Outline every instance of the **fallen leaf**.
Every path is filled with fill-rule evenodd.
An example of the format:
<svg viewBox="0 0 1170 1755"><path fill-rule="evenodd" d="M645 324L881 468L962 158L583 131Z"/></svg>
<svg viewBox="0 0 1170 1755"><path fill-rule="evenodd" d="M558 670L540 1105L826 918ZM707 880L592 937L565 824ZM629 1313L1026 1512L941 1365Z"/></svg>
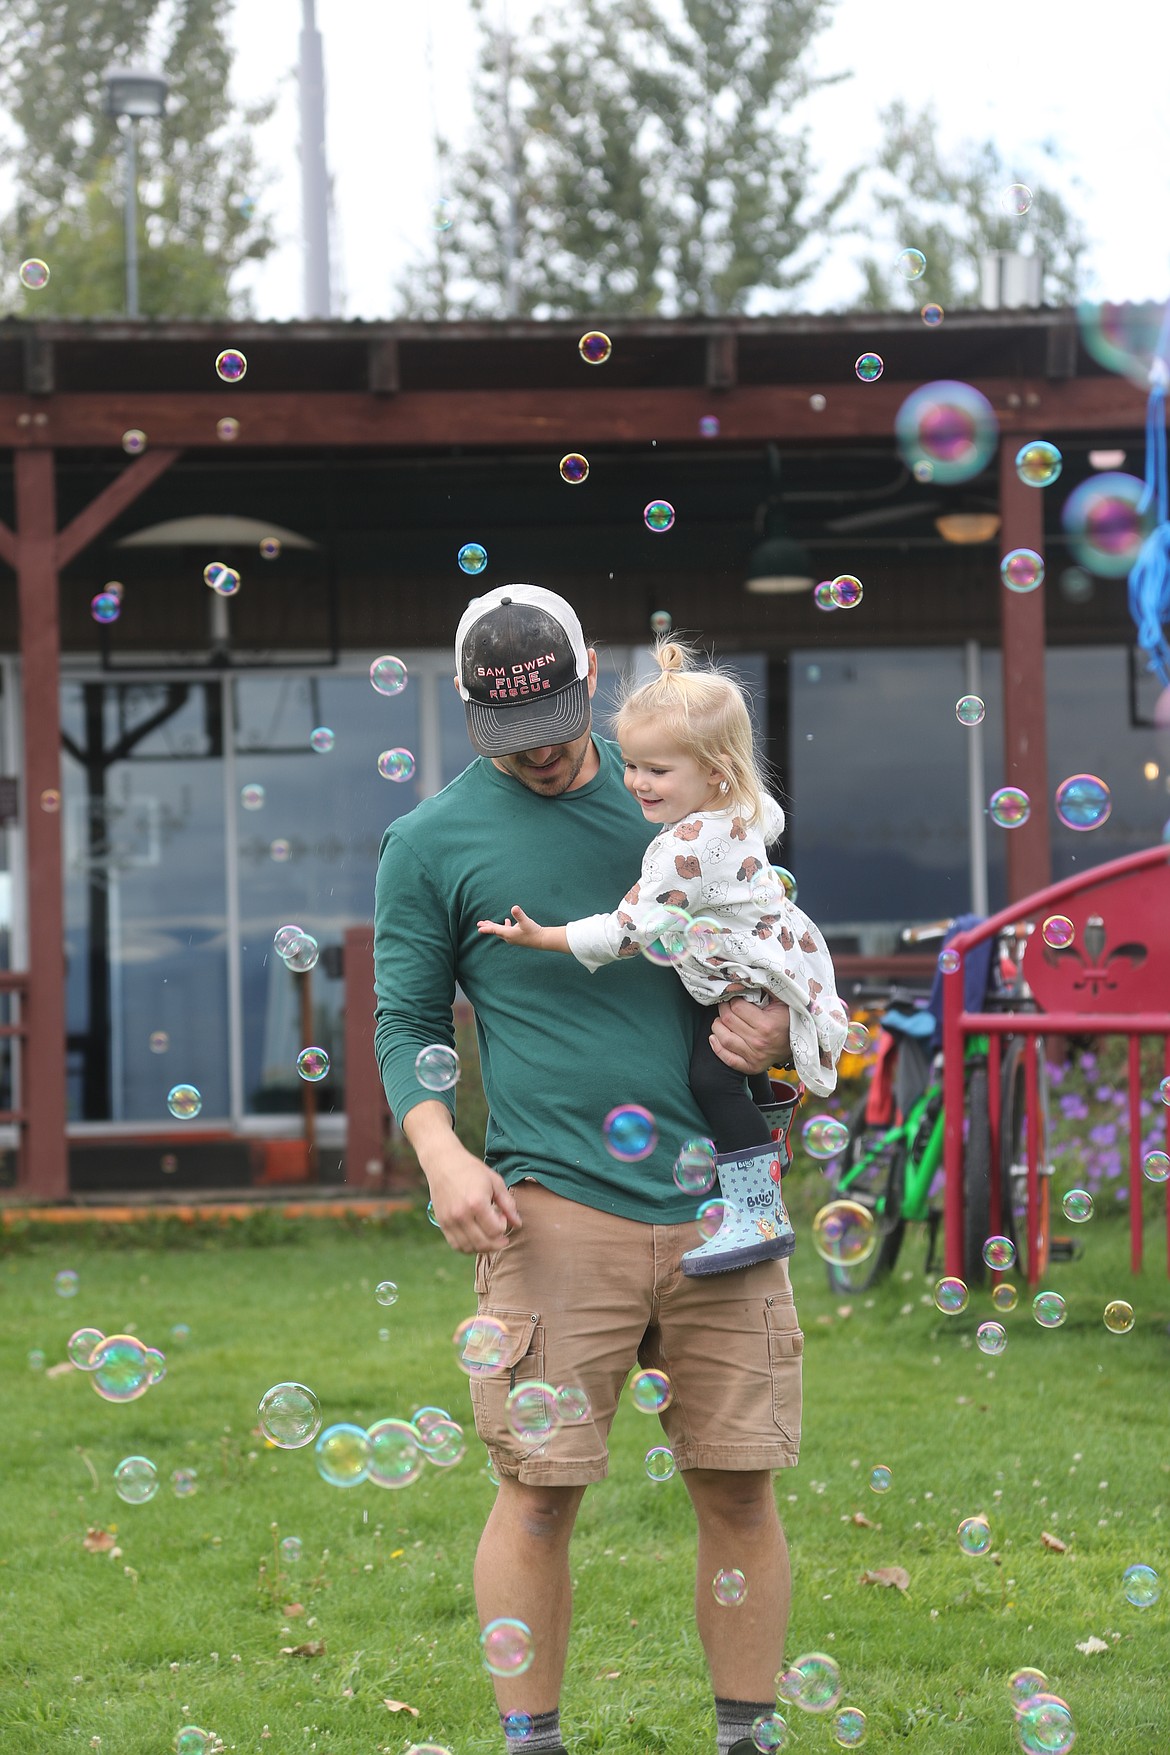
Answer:
<svg viewBox="0 0 1170 1755"><path fill-rule="evenodd" d="M1086 1655L1093 1655L1108 1649L1108 1643L1095 1636L1090 1636L1083 1642L1077 1642L1076 1649Z"/></svg>
<svg viewBox="0 0 1170 1755"><path fill-rule="evenodd" d="M107 1552L116 1546L116 1536L111 1532L100 1528L90 1527L83 1538L83 1546L86 1551L94 1553Z"/></svg>
<svg viewBox="0 0 1170 1755"><path fill-rule="evenodd" d="M286 1618L294 1618L303 1615L305 1611L303 1605L298 1602L285 1606L282 1611L282 1615Z"/></svg>
<svg viewBox="0 0 1170 1755"><path fill-rule="evenodd" d="M47 1378L56 1378L68 1375L72 1375L75 1369L71 1362L67 1360L53 1365L46 1370L44 1374Z"/></svg>
<svg viewBox="0 0 1170 1755"><path fill-rule="evenodd" d="M831 1326L833 1322L833 1318L830 1314L822 1313L817 1315L816 1320L817 1324L823 1326Z"/></svg>
<svg viewBox="0 0 1170 1755"><path fill-rule="evenodd" d="M867 1570L862 1573L859 1581L863 1584L874 1584L892 1587L902 1591L908 1590L910 1582L909 1573L902 1567L893 1566Z"/></svg>
<svg viewBox="0 0 1170 1755"><path fill-rule="evenodd" d="M315 1640L293 1646L280 1648L280 1655L293 1655L307 1657L312 1657L323 1655L326 1649L324 1640Z"/></svg>
<svg viewBox="0 0 1170 1755"><path fill-rule="evenodd" d="M858 1511L853 1513L850 1520L855 1526L878 1530L883 1527L879 1524L874 1522L868 1518L865 1514Z"/></svg>
<svg viewBox="0 0 1170 1755"><path fill-rule="evenodd" d="M617 1679L622 1673L617 1670L606 1672L600 1672L597 1679Z"/></svg>
<svg viewBox="0 0 1170 1755"><path fill-rule="evenodd" d="M1040 1540L1043 1546L1053 1552L1063 1553L1067 1551L1067 1544L1049 1532L1042 1531Z"/></svg>
<svg viewBox="0 0 1170 1755"><path fill-rule="evenodd" d="M837 1314L839 1318L844 1319L851 1317L853 1308L850 1304L837 1307Z"/></svg>
<svg viewBox="0 0 1170 1755"><path fill-rule="evenodd" d="M406 1703L388 1698L384 1698L383 1703L386 1708L392 1712L407 1712L417 1719L419 1715L419 1709Z"/></svg>

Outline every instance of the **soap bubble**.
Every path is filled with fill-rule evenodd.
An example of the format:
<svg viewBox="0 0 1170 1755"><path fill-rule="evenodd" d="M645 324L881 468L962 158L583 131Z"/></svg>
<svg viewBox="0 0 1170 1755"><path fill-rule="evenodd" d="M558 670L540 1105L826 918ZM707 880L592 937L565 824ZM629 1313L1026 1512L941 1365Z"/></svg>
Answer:
<svg viewBox="0 0 1170 1755"><path fill-rule="evenodd" d="M657 1144L658 1136L655 1120L651 1112L639 1105L629 1104L615 1107L607 1115L603 1123L604 1146L611 1156L623 1162L637 1162L649 1156Z"/></svg>
<svg viewBox="0 0 1170 1755"><path fill-rule="evenodd" d="M855 363L855 374L862 382L873 382L880 378L884 370L884 362L879 354L868 352L859 356Z"/></svg>
<svg viewBox="0 0 1170 1755"><path fill-rule="evenodd" d="M167 1373L167 1369L165 1357L160 1350L153 1348L145 1348L145 1357L148 1369L148 1385L152 1387L163 1380Z"/></svg>
<svg viewBox="0 0 1170 1755"><path fill-rule="evenodd" d="M376 1302L385 1307L391 1306L397 1302L399 1294L398 1287L393 1281L386 1280L379 1283L375 1289Z"/></svg>
<svg viewBox="0 0 1170 1755"><path fill-rule="evenodd" d="M53 788L48 788L41 791L39 802L41 809L47 813L53 814L59 811L61 802L60 790Z"/></svg>
<svg viewBox="0 0 1170 1755"><path fill-rule="evenodd" d="M100 624L107 625L118 619L121 611L121 600L108 590L96 594L91 600L90 611L92 619Z"/></svg>
<svg viewBox="0 0 1170 1755"><path fill-rule="evenodd" d="M729 1203L725 1203L722 1199L715 1197L700 1204L696 1214L696 1227L702 1241L708 1241L718 1233L726 1218L730 1224L737 1215L737 1210Z"/></svg>
<svg viewBox="0 0 1170 1755"><path fill-rule="evenodd" d="M359 1485L367 1478L372 1457L372 1446L366 1431L353 1423L341 1422L330 1426L320 1433L315 1445L315 1458L318 1472L325 1483L342 1488L349 1488Z"/></svg>
<svg viewBox="0 0 1170 1755"><path fill-rule="evenodd" d="M503 1720L503 1727L506 1738L517 1741L522 1741L532 1734L534 1723L533 1718L528 1713L520 1711L514 1711L508 1713Z"/></svg>
<svg viewBox="0 0 1170 1755"><path fill-rule="evenodd" d="M924 484L933 481L934 473L934 465L929 459L920 458L912 465L912 473L916 481Z"/></svg>
<svg viewBox="0 0 1170 1755"><path fill-rule="evenodd" d="M1044 943L1054 949L1063 949L1072 944L1075 936L1075 929L1072 920L1063 915L1054 915L1045 919L1041 928L1041 935Z"/></svg>
<svg viewBox="0 0 1170 1755"><path fill-rule="evenodd" d="M869 1480L869 1487L875 1494L884 1494L889 1490L892 1484L892 1470L885 1464L876 1464L871 1470Z"/></svg>
<svg viewBox="0 0 1170 1755"><path fill-rule="evenodd" d="M857 1055L865 1052L869 1044L869 1032L866 1026L856 1021L848 1025L844 1046L844 1051L850 1054Z"/></svg>
<svg viewBox="0 0 1170 1755"><path fill-rule="evenodd" d="M1105 1326L1111 1333L1122 1334L1130 1332L1134 1328L1135 1318L1133 1306L1125 1300L1118 1299L1109 1301L1105 1306L1103 1318Z"/></svg>
<svg viewBox="0 0 1170 1755"><path fill-rule="evenodd" d="M652 613L649 619L651 631L657 635L661 635L670 631L673 621L671 612L663 610L659 610Z"/></svg>
<svg viewBox="0 0 1170 1755"><path fill-rule="evenodd" d="M681 1148L673 1166L673 1179L677 1187L684 1193L705 1194L715 1182L716 1172L714 1142L706 1138L687 1140Z"/></svg>
<svg viewBox="0 0 1170 1755"><path fill-rule="evenodd" d="M214 561L207 564L203 571L203 577L206 584L220 596L232 596L238 593L241 583L241 577L237 570L222 562Z"/></svg>
<svg viewBox="0 0 1170 1755"><path fill-rule="evenodd" d="M1158 1096L1163 1105L1170 1107L1170 1074L1160 1081L1158 1088Z"/></svg>
<svg viewBox="0 0 1170 1755"><path fill-rule="evenodd" d="M330 1061L328 1053L322 1048L315 1046L308 1046L299 1053L296 1063L297 1072L301 1079L313 1083L320 1082L330 1071Z"/></svg>
<svg viewBox="0 0 1170 1755"><path fill-rule="evenodd" d="M1012 183L1002 190L999 197L999 203L1002 210L1009 215L1020 217L1028 212L1032 204L1032 191L1021 183Z"/></svg>
<svg viewBox="0 0 1170 1755"><path fill-rule="evenodd" d="M747 1583L744 1573L739 1568L719 1569L712 1582L712 1592L716 1602L723 1606L737 1606L744 1601L747 1593Z"/></svg>
<svg viewBox="0 0 1170 1755"><path fill-rule="evenodd" d="M406 687L408 678L407 666L401 659L393 655L382 655L371 664L369 673L372 686L380 694L389 697L399 694Z"/></svg>
<svg viewBox="0 0 1170 1755"><path fill-rule="evenodd" d="M863 589L861 581L854 575L843 574L834 578L830 583L830 597L835 606L840 609L849 609L855 607L862 601Z"/></svg>
<svg viewBox="0 0 1170 1755"><path fill-rule="evenodd" d="M773 866L773 874L782 886L789 901L796 902L798 893L797 881L791 871L781 866Z"/></svg>
<svg viewBox="0 0 1170 1755"><path fill-rule="evenodd" d="M809 1156L819 1161L826 1161L844 1152L849 1140L849 1131L845 1123L828 1114L818 1114L809 1118L802 1126L802 1146Z"/></svg>
<svg viewBox="0 0 1170 1755"><path fill-rule="evenodd" d="M171 1338L176 1344L183 1345L190 1339L191 1330L189 1325L183 1321L171 1327Z"/></svg>
<svg viewBox="0 0 1170 1755"><path fill-rule="evenodd" d="M457 561L460 568L465 574L477 575L485 570L488 558L486 549L479 543L470 542L461 546L457 554Z"/></svg>
<svg viewBox="0 0 1170 1755"><path fill-rule="evenodd" d="M983 699L976 694L965 694L956 703L956 716L960 723L970 727L983 723L986 711Z"/></svg>
<svg viewBox="0 0 1170 1755"><path fill-rule="evenodd" d="M592 365L599 365L608 360L612 351L612 344L608 336L598 331L590 331L581 336L578 345L579 353L585 362Z"/></svg>
<svg viewBox="0 0 1170 1755"><path fill-rule="evenodd" d="M477 1314L458 1325L452 1338L456 1353L456 1362L469 1377L476 1378L494 1375L507 1365L511 1349L511 1337L505 1323L488 1315Z"/></svg>
<svg viewBox="0 0 1170 1755"><path fill-rule="evenodd" d="M240 423L235 417L222 417L217 422L216 429L217 437L223 442L233 442L238 438L240 430Z"/></svg>
<svg viewBox="0 0 1170 1755"><path fill-rule="evenodd" d="M266 795L264 786L258 783L247 783L241 788L240 799L242 808L251 811L262 809L265 803Z"/></svg>
<svg viewBox="0 0 1170 1755"><path fill-rule="evenodd" d="M1002 1325L994 1321L984 1321L976 1330L976 1345L981 1352L990 1356L1000 1356L1006 1348L1007 1338L1006 1332Z"/></svg>
<svg viewBox="0 0 1170 1755"><path fill-rule="evenodd" d="M1065 1755L1072 1749L1076 1735L1071 1712L1066 1703L1054 1695L1040 1693L1023 1703L1017 1714L1017 1731L1020 1742L1027 1755Z"/></svg>
<svg viewBox="0 0 1170 1755"><path fill-rule="evenodd" d="M1062 516L1073 558L1092 572L1107 577L1122 577L1130 572L1150 526L1150 514L1139 510L1145 486L1136 476L1119 472L1104 472L1091 477L1074 490L1065 503Z"/></svg>
<svg viewBox="0 0 1170 1755"><path fill-rule="evenodd" d="M672 1478L676 1472L676 1466L672 1450L668 1446L652 1446L646 1453L644 1463L646 1475L655 1482L664 1482Z"/></svg>
<svg viewBox="0 0 1170 1755"><path fill-rule="evenodd" d="M279 1547L281 1559L285 1564L294 1565L301 1561L303 1554L303 1544L302 1539L294 1535L284 1537L280 1542Z"/></svg>
<svg viewBox="0 0 1170 1755"><path fill-rule="evenodd" d="M20 263L18 274L21 285L28 290L43 290L50 280L50 269L42 259L30 258Z"/></svg>
<svg viewBox="0 0 1170 1755"><path fill-rule="evenodd" d="M317 726L310 732L309 742L311 749L316 753L327 753L333 749L336 741L335 734L331 728L324 726Z"/></svg>
<svg viewBox="0 0 1170 1755"><path fill-rule="evenodd" d="M87 1371L95 1370L98 1362L94 1357L95 1350L105 1338L103 1332L93 1327L86 1326L74 1331L67 1344L67 1356L76 1369Z"/></svg>
<svg viewBox="0 0 1170 1755"><path fill-rule="evenodd" d="M651 917L656 927L655 936L647 940L641 947L642 953L649 961L661 965L676 964L686 957L690 948L688 934L692 924L690 915L684 909L665 903L657 915Z"/></svg>
<svg viewBox="0 0 1170 1755"><path fill-rule="evenodd" d="M827 405L827 399L822 393L813 393L809 398L809 405L811 410L818 413L824 411Z"/></svg>
<svg viewBox="0 0 1170 1755"><path fill-rule="evenodd" d="M453 1088L460 1078L461 1069L458 1055L454 1049L441 1044L432 1044L420 1050L415 1059L415 1069L417 1081L427 1089L434 1091L443 1091Z"/></svg>
<svg viewBox="0 0 1170 1755"><path fill-rule="evenodd" d="M1022 789L1012 786L1005 786L994 792L989 801L989 814L996 824L1007 829L1013 829L1027 822L1031 813L1031 805L1028 796Z"/></svg>
<svg viewBox="0 0 1170 1755"><path fill-rule="evenodd" d="M1047 1676L1037 1669L1025 1667L1015 1671L1009 1679L1008 1687L1013 1706L1017 1708L1047 1688Z"/></svg>
<svg viewBox="0 0 1170 1755"><path fill-rule="evenodd" d="M72 1269L61 1269L54 1276L54 1287L57 1295L63 1298L71 1298L77 1295L79 1287L79 1277L77 1271Z"/></svg>
<svg viewBox="0 0 1170 1755"><path fill-rule="evenodd" d="M955 1276L944 1276L937 1281L933 1289L933 1301L940 1312L950 1315L958 1314L966 1309L969 1299L968 1288L963 1280Z"/></svg>
<svg viewBox="0 0 1170 1755"><path fill-rule="evenodd" d="M991 1297L993 1305L997 1311L1004 1313L1009 1312L1015 1308L1018 1301L1018 1290L1012 1283L1004 1281L996 1285L992 1290Z"/></svg>
<svg viewBox="0 0 1170 1755"><path fill-rule="evenodd" d="M752 1747L764 1755L786 1748L789 1740L789 1729L785 1720L779 1712L772 1710L758 1716L753 1720L751 1730Z"/></svg>
<svg viewBox="0 0 1170 1755"><path fill-rule="evenodd" d="M397 747L382 752L377 759L377 769L382 778L398 783L409 781L415 774L415 758L408 749Z"/></svg>
<svg viewBox="0 0 1170 1755"><path fill-rule="evenodd" d="M582 1425L592 1417L592 1407L587 1393L583 1387L575 1384L561 1384L556 1387L556 1406L559 1425Z"/></svg>
<svg viewBox="0 0 1170 1755"><path fill-rule="evenodd" d="M1036 551L1026 548L1018 548L1011 551L1002 558L1000 566L1001 579L1006 587L1020 594L1031 592L1042 584L1045 574L1044 560Z"/></svg>
<svg viewBox="0 0 1170 1755"><path fill-rule="evenodd" d="M921 308L920 314L921 320L927 327L938 327L944 320L944 311L942 306L935 302L929 302Z"/></svg>
<svg viewBox="0 0 1170 1755"><path fill-rule="evenodd" d="M46 1356L43 1350L39 1348L32 1348L27 1355L27 1362L30 1369L34 1371L40 1371L44 1369L46 1361Z"/></svg>
<svg viewBox="0 0 1170 1755"><path fill-rule="evenodd" d="M638 1371L631 1380L631 1396L636 1408L643 1413L661 1413L671 1404L672 1391L668 1374L656 1369Z"/></svg>
<svg viewBox="0 0 1170 1755"><path fill-rule="evenodd" d="M718 436L720 431L720 421L718 416L712 415L706 415L699 418L699 434L705 438L713 438Z"/></svg>
<svg viewBox="0 0 1170 1755"><path fill-rule="evenodd" d="M510 1390L504 1401L504 1417L510 1431L522 1445L537 1445L544 1443L561 1423L557 1392L554 1386L538 1379L520 1383Z"/></svg>
<svg viewBox="0 0 1170 1755"><path fill-rule="evenodd" d="M831 1722L834 1739L839 1746L845 1748L858 1748L866 1741L867 1729L866 1715L859 1708L847 1707L839 1710Z"/></svg>
<svg viewBox="0 0 1170 1755"><path fill-rule="evenodd" d="M1161 347L1160 337L1164 308L1161 302L1130 303L1096 302L1086 300L1078 307L1078 319L1086 351L1109 371L1125 375L1145 392L1149 387L1151 366Z"/></svg>
<svg viewBox="0 0 1170 1755"><path fill-rule="evenodd" d="M569 453L562 456L559 465L559 471L563 480L572 485L582 484L589 476L589 462L583 455L576 453Z"/></svg>
<svg viewBox="0 0 1170 1755"><path fill-rule="evenodd" d="M188 1725L181 1728L176 1735L174 1747L176 1755L213 1755L219 1740L215 1733L192 1725Z"/></svg>
<svg viewBox="0 0 1170 1755"><path fill-rule="evenodd" d="M298 1382L286 1381L277 1384L264 1393L258 1405L258 1422L266 1438L279 1448L286 1449L302 1448L312 1442L321 1430L322 1415L318 1398L313 1390Z"/></svg>
<svg viewBox="0 0 1170 1755"><path fill-rule="evenodd" d="M670 529L675 521L675 510L672 504L665 500L653 500L644 507L643 517L646 527L653 532L661 533Z"/></svg>
<svg viewBox="0 0 1170 1755"><path fill-rule="evenodd" d="M261 558L271 561L279 557L282 551L282 542L280 538L275 536L267 536L260 540L258 547Z"/></svg>
<svg viewBox="0 0 1170 1755"><path fill-rule="evenodd" d="M1163 1184L1170 1180L1170 1154L1161 1150L1156 1150L1147 1154L1143 1161L1143 1174L1148 1181L1157 1184Z"/></svg>
<svg viewBox="0 0 1170 1755"><path fill-rule="evenodd" d="M939 955L937 960L939 971L945 975L956 974L961 966L961 958L957 951L950 949L944 949Z"/></svg>
<svg viewBox="0 0 1170 1755"><path fill-rule="evenodd" d="M832 599L832 581L827 580L819 582L815 587L813 595L814 605L820 610L829 613L837 609L837 605Z"/></svg>
<svg viewBox="0 0 1170 1755"><path fill-rule="evenodd" d="M1042 1291L1033 1298L1033 1317L1039 1325L1047 1329L1056 1329L1064 1323L1067 1313L1065 1301L1060 1294L1050 1291Z"/></svg>
<svg viewBox="0 0 1170 1755"><path fill-rule="evenodd" d="M1152 1567L1138 1562L1126 1568L1123 1577L1123 1588L1126 1599L1131 1605L1140 1608L1151 1607L1160 1597L1160 1584L1157 1572Z"/></svg>
<svg viewBox="0 0 1170 1755"><path fill-rule="evenodd" d="M1103 826L1111 813L1111 796L1109 786L1096 776L1089 774L1075 774L1062 781L1055 791L1055 807L1058 820L1067 828L1084 832Z"/></svg>
<svg viewBox="0 0 1170 1755"><path fill-rule="evenodd" d="M122 436L121 445L124 452L129 455L134 456L142 454L147 447L148 442L146 433L142 430L132 428L125 431Z"/></svg>
<svg viewBox="0 0 1170 1755"><path fill-rule="evenodd" d="M416 1430L410 1423L397 1419L384 1419L374 1423L366 1434L369 1444L368 1480L374 1485L392 1490L411 1485L425 1469L425 1459Z"/></svg>
<svg viewBox="0 0 1170 1755"><path fill-rule="evenodd" d="M117 1466L114 1472L115 1489L119 1497L128 1504L144 1504L155 1496L159 1486L158 1470L152 1460L142 1456L135 1455L124 1458Z"/></svg>
<svg viewBox="0 0 1170 1755"><path fill-rule="evenodd" d="M873 1213L860 1203L848 1200L836 1200L825 1205L815 1215L812 1228L812 1242L817 1254L830 1265L852 1267L866 1260L876 1247L877 1236Z"/></svg>
<svg viewBox="0 0 1170 1755"><path fill-rule="evenodd" d="M202 1097L197 1088L189 1084L176 1084L169 1092L167 1098L167 1106L172 1115L179 1119L194 1119L202 1110Z"/></svg>
<svg viewBox="0 0 1170 1755"><path fill-rule="evenodd" d="M238 382L245 376L247 369L247 362L243 353L235 349L227 349L220 352L215 361L215 370L220 379L226 382Z"/></svg>
<svg viewBox="0 0 1170 1755"><path fill-rule="evenodd" d="M440 197L434 202L431 213L431 220L432 228L438 232L445 232L450 229L454 219L454 214L451 203L446 197Z"/></svg>
<svg viewBox="0 0 1170 1755"><path fill-rule="evenodd" d="M152 1054L162 1054L168 1052L170 1044L169 1034L165 1031L158 1030L151 1033L149 1039L149 1049Z"/></svg>
<svg viewBox="0 0 1170 1755"><path fill-rule="evenodd" d="M1040 440L1029 442L1020 448L1015 459L1015 467L1018 478L1027 485L1045 487L1055 482L1062 472L1063 460L1059 448L1047 441Z"/></svg>
<svg viewBox="0 0 1170 1755"><path fill-rule="evenodd" d="M480 1637L483 1665L492 1675L509 1678L521 1675L530 1668L534 1655L534 1644L531 1629L521 1620L503 1617L492 1620L483 1628Z"/></svg>
<svg viewBox="0 0 1170 1755"><path fill-rule="evenodd" d="M1066 1218L1075 1223L1086 1223L1092 1216L1094 1208L1093 1196L1086 1190L1077 1188L1067 1191L1063 1198L1062 1209Z"/></svg>
<svg viewBox="0 0 1170 1755"><path fill-rule="evenodd" d="M912 469L922 460L931 463L932 479L942 485L971 479L985 468L994 453L999 428L992 406L974 386L943 379L918 388L902 403L895 420L895 434L901 459Z"/></svg>
<svg viewBox="0 0 1170 1755"><path fill-rule="evenodd" d="M982 1556L990 1550L992 1538L989 1523L983 1516L972 1516L961 1521L957 1531L960 1550L968 1556Z"/></svg>
<svg viewBox="0 0 1170 1755"><path fill-rule="evenodd" d="M982 1251L983 1259L987 1266L998 1271L1010 1269L1015 1262L1015 1246L1010 1238L1000 1235L989 1237L985 1242Z"/></svg>
<svg viewBox="0 0 1170 1755"><path fill-rule="evenodd" d="M312 934L301 932L287 944L281 956L288 969L295 973L304 973L316 966L320 954L318 941Z"/></svg>
<svg viewBox="0 0 1170 1755"><path fill-rule="evenodd" d="M801 1656L786 1670L776 1677L777 1696L809 1712L828 1712L838 1705L842 1691L839 1666L831 1656L821 1653L809 1653Z"/></svg>
<svg viewBox="0 0 1170 1755"><path fill-rule="evenodd" d="M926 259L924 254L916 248L907 248L900 253L896 260L896 266L900 275L907 281L914 281L921 278L926 268Z"/></svg>

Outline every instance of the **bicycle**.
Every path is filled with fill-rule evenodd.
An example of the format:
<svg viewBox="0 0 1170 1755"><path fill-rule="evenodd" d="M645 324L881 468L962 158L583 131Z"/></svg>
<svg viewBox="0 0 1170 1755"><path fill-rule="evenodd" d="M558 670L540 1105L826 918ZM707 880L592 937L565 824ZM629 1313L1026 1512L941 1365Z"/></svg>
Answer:
<svg viewBox="0 0 1170 1755"><path fill-rule="evenodd" d="M849 1117L849 1139L839 1162L835 1197L854 1200L872 1212L878 1240L868 1258L854 1265L827 1262L830 1287L837 1292L864 1292L894 1270L909 1223L926 1223L928 1234L926 1272L937 1267L936 1254L943 1209L931 1192L942 1162L944 1131L941 1052L927 1060L921 1044L935 1034L935 1020L921 996L903 988L884 989L888 1004L882 1022L885 1055L898 1057L900 1119L887 1126L868 1124L869 1093ZM964 1188L964 1276L968 1284L981 1285L989 1271L982 1254L985 1240L996 1231L1011 1239L1022 1274L1031 1269L1027 1224L1027 1120L1025 1039L1017 1035L1003 1038L999 1079L999 1212L993 1213L988 1036L970 1036L965 1049ZM1021 971L1018 936L1013 927L1000 936L991 964L986 1001L988 1008L1027 1005L1030 998ZM1043 1041L1036 1042L1042 1136L1039 1149L1040 1201L1036 1273L1044 1273L1052 1252L1049 1223L1049 1092ZM918 944L947 933L954 923L948 922L904 932L904 941Z"/></svg>

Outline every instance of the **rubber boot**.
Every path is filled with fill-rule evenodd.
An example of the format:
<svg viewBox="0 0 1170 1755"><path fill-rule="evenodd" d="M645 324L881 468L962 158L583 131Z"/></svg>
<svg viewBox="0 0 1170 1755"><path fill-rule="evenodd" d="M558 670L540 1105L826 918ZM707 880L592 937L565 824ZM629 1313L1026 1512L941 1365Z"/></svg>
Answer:
<svg viewBox="0 0 1170 1755"><path fill-rule="evenodd" d="M790 1130L801 1095L800 1088L786 1081L771 1079L770 1083L772 1091L772 1101L768 1104L760 1104L760 1111L770 1126L772 1139L776 1145L781 1164L781 1175L786 1174L791 1164L791 1154L788 1142Z"/></svg>
<svg viewBox="0 0 1170 1755"><path fill-rule="evenodd" d="M717 1156L715 1161L724 1208L722 1223L714 1236L681 1256L682 1271L691 1277L735 1270L762 1261L790 1256L794 1247L794 1234L781 1196L782 1155L774 1141L740 1152Z"/></svg>

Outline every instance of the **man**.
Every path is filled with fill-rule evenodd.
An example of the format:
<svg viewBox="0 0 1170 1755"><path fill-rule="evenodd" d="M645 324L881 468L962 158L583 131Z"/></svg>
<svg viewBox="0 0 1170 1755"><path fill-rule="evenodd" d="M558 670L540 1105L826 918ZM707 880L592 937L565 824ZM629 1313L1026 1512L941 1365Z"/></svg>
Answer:
<svg viewBox="0 0 1170 1755"><path fill-rule="evenodd" d="M750 1755L752 1720L774 1708L791 1589L770 1471L798 1460L802 1343L784 1259L701 1279L681 1274L678 1260L696 1242L695 1197L677 1189L671 1171L681 1143L706 1131L687 1081L694 1028L708 1028L719 1058L746 1074L788 1057L788 1008L732 1004L715 1013L695 1007L674 971L630 957L593 976L573 958L519 959L476 927L520 902L538 918L573 919L609 907L644 853L648 828L623 782L621 754L590 731L598 664L567 601L542 588L516 584L471 601L456 631L456 679L477 759L445 790L390 826L381 845L375 914L376 1048L388 1099L427 1176L435 1217L452 1247L475 1256L478 1304L507 1334L500 1371L471 1377L475 1422L501 1483L474 1562L480 1624L511 1616L535 1631L533 1663L523 1676L496 1678L497 1703L511 1755L564 1755L558 1708L570 1623L569 1540L585 1486L607 1474L607 1436L623 1381L639 1365L666 1373L672 1396L660 1417L698 1520L697 1620L715 1691L719 1755ZM453 1043L452 1005L457 981L475 1010L489 1116L484 1160L463 1148L454 1132L452 1095L420 1085L414 1059L425 1046ZM588 1397L588 1416L521 1440L508 1427L508 1390L529 1380L572 1386ZM658 1143L633 1160L602 1133L606 1115L631 1104L653 1114ZM710 1588L717 1572L743 1571L748 1593L737 1607L721 1606ZM508 1715L530 1715L532 1731L515 1736Z"/></svg>

